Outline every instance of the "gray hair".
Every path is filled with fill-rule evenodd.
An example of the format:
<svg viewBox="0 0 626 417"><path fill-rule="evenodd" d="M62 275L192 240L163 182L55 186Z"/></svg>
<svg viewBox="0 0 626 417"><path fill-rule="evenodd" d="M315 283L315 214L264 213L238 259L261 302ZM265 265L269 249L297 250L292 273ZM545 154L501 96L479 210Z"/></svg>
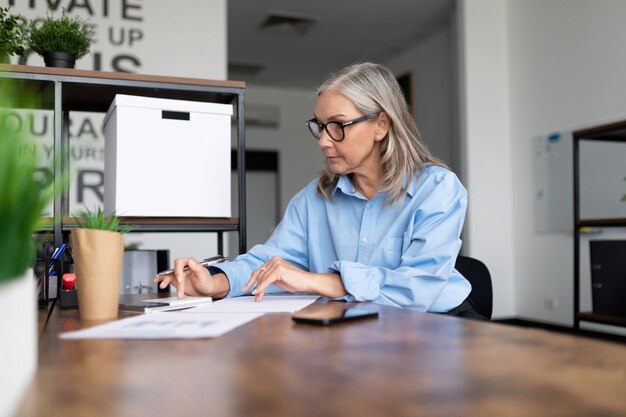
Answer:
<svg viewBox="0 0 626 417"><path fill-rule="evenodd" d="M399 201L405 196L406 191L404 187L410 183L416 170L422 170L426 165L433 164L446 167L443 162L431 154L422 140L412 114L396 79L388 68L374 63L360 63L345 68L334 74L320 86L317 92L319 95L327 91L334 91L349 99L363 115L375 115L385 112L390 120L390 127L387 135L381 142L380 152L383 175L382 182L384 189L388 191L387 203ZM339 176L332 173L327 164L319 177L317 189L325 198L330 199L330 193L337 183Z"/></svg>

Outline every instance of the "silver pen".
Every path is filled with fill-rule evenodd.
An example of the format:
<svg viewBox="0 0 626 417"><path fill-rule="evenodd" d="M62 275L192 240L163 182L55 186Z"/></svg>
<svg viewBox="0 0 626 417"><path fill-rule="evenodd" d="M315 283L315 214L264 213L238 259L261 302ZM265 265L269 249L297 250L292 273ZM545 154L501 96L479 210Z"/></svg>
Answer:
<svg viewBox="0 0 626 417"><path fill-rule="evenodd" d="M225 256L220 255L205 259L199 262L201 266L208 266L218 264L223 262L228 261L229 258L226 256ZM159 276L173 274L174 270L175 269L169 269L157 273L156 275ZM189 270L189 266L185 266L182 271L186 271Z"/></svg>

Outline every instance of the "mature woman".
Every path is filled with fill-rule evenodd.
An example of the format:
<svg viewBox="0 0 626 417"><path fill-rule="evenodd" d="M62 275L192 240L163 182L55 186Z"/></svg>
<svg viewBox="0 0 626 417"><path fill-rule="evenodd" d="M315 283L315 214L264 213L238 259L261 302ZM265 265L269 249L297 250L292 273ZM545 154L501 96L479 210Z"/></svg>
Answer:
<svg viewBox="0 0 626 417"><path fill-rule="evenodd" d="M163 287L172 282L180 297L184 294L230 297L252 292L260 302L266 293L277 291L308 292L351 301L366 301L424 311L441 312L471 317L476 314L467 298L472 286L454 267L461 244L460 237L467 205L467 193L455 175L426 149L398 84L389 69L373 63L363 63L344 68L319 87L314 117L306 123L325 157L325 169L321 175L292 198L280 224L265 244L257 245L231 262L206 269L193 259L181 258L175 261L175 275L154 278Z"/></svg>

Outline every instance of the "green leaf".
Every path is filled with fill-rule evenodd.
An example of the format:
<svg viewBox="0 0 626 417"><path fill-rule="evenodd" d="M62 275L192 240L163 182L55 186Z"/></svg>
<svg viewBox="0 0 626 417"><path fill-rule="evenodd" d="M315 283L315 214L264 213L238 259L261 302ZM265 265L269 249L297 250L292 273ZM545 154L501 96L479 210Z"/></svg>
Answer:
<svg viewBox="0 0 626 417"><path fill-rule="evenodd" d="M76 227L81 228L96 229L117 232L123 234L127 234L136 228L136 226L130 225L120 225L122 218L114 211L108 215L105 215L102 209L98 207L94 212L86 208L77 213L77 215L73 217L76 223Z"/></svg>
<svg viewBox="0 0 626 417"><path fill-rule="evenodd" d="M3 55L18 55L23 56L27 45L28 35L28 27L26 19L20 15L13 15L10 11L10 7L0 7L0 57Z"/></svg>

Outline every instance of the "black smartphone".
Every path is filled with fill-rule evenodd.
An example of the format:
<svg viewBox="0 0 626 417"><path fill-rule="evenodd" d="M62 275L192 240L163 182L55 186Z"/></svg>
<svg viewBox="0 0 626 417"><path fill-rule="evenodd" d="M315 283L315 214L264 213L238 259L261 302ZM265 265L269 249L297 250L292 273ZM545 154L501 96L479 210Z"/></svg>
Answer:
<svg viewBox="0 0 626 417"><path fill-rule="evenodd" d="M350 305L340 302L330 302L326 303L317 303L310 305L303 309L293 314L292 318L295 322L328 326L337 323L348 321L378 317L378 311L372 307L365 307Z"/></svg>

